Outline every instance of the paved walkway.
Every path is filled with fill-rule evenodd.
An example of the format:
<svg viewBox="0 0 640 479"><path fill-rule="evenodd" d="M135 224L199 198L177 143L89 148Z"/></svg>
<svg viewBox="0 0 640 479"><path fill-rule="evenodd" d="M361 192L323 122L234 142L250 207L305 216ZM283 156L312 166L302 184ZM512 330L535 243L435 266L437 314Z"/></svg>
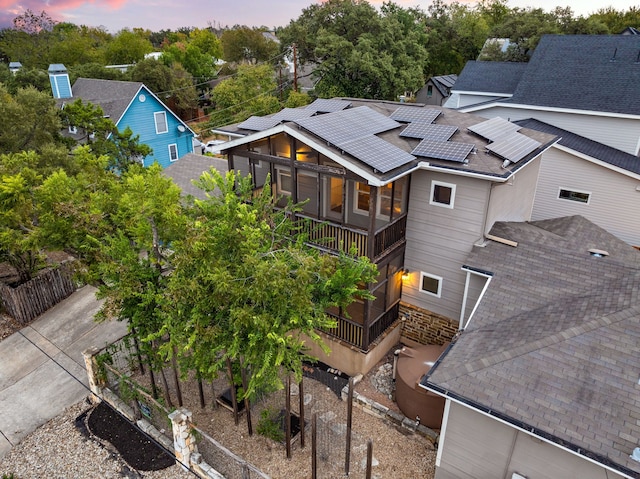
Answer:
<svg viewBox="0 0 640 479"><path fill-rule="evenodd" d="M35 320L29 325L0 342L0 457L4 456L12 447L44 423L63 412L65 408L78 402L89 393L87 376L82 353L87 348L104 346L126 334L126 323L114 321L97 324L93 319L101 304L95 298L95 287L85 286Z"/></svg>

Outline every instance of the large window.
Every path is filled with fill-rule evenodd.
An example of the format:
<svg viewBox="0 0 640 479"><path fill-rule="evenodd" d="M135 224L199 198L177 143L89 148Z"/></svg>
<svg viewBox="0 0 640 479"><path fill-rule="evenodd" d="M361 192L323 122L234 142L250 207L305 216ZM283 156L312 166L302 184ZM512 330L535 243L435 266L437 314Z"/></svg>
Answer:
<svg viewBox="0 0 640 479"><path fill-rule="evenodd" d="M431 184L430 204L453 209L455 197L456 185L433 180Z"/></svg>
<svg viewBox="0 0 640 479"><path fill-rule="evenodd" d="M376 216L387 221L391 220L392 209L393 207L393 216L394 220L404 212L404 202L405 180L404 178L393 183L388 184L378 188L376 210ZM360 214L369 214L369 205L371 193L371 187L365 183L356 182L355 186L354 211Z"/></svg>
<svg viewBox="0 0 640 479"><path fill-rule="evenodd" d="M169 144L168 147L169 151L169 155L170 161L174 161L178 160L178 149L176 144Z"/></svg>
<svg viewBox="0 0 640 479"><path fill-rule="evenodd" d="M420 287L420 291L438 297L442 296L441 295L443 278L438 276L423 272L421 272Z"/></svg>
<svg viewBox="0 0 640 479"><path fill-rule="evenodd" d="M166 112L162 111L160 112L155 112L154 115L156 131L157 134L168 133L168 128Z"/></svg>
<svg viewBox="0 0 640 479"><path fill-rule="evenodd" d="M590 198L591 193L582 191L578 191L564 188L560 188L559 191L558 198L560 199L572 201L587 204L589 204Z"/></svg>

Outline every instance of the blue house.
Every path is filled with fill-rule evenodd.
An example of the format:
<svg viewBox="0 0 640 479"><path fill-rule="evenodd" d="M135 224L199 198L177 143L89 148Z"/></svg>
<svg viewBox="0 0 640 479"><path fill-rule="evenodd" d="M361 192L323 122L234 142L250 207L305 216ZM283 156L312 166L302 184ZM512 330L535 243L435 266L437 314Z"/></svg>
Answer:
<svg viewBox="0 0 640 479"><path fill-rule="evenodd" d="M152 147L153 153L143 159L144 167L156 162L165 167L187 154L193 152L193 141L195 133L152 92L142 82L133 82L80 78L70 88L68 73L62 64L49 66L49 73L54 97L59 100L71 102L78 99L101 107L105 115L115 123L119 131L123 131L127 126L132 130L134 135L139 135L139 142Z"/></svg>

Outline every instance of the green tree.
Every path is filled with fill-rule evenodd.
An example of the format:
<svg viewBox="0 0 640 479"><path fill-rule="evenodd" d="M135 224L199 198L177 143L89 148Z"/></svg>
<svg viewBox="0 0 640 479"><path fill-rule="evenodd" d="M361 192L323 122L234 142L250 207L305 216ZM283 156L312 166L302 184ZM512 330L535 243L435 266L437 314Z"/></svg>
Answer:
<svg viewBox="0 0 640 479"><path fill-rule="evenodd" d="M246 26L235 26L234 28L224 30L221 37L221 41L223 49L223 59L228 62L245 63L254 64L260 62L273 61L278 52L278 44L274 41L268 38L263 35L264 29L256 28L250 28Z"/></svg>
<svg viewBox="0 0 640 479"><path fill-rule="evenodd" d="M77 26L71 23L59 23L54 26L51 37L51 44L49 54L52 63L60 63L69 68L75 65L80 65L90 63L104 63L103 55L103 51L107 44L112 38L108 33L101 29L97 28L91 28L84 26Z"/></svg>
<svg viewBox="0 0 640 479"><path fill-rule="evenodd" d="M330 327L335 323L324 313L329 306L349 304L360 292L357 285L375 280L376 268L365 258L326 255L305 245L304 238L297 235L289 217L291 208L279 211L274 210L274 199L268 185L259 193L252 192L251 179L230 171L225 177L214 170L201 176L197 185L209 193L208 200L194 202L184 239L173 243L173 271L169 278L167 294L170 306L159 335L168 335L171 341L162 348L166 357L176 353L203 378L212 378L225 367L227 359L242 362L251 372L246 394L250 396L257 391L273 390L282 387L278 375L280 367L292 373L301 380L306 338L324 345L315 329Z"/></svg>
<svg viewBox="0 0 640 479"><path fill-rule="evenodd" d="M171 69L163 63L153 58L147 58L139 62L130 70L131 80L144 83L150 90L157 94L161 92L166 92L172 89L172 83L173 81Z"/></svg>
<svg viewBox="0 0 640 479"><path fill-rule="evenodd" d="M132 31L128 29L122 29L106 47L104 54L105 60L108 64L126 64L135 63L142 60L146 54L154 50L150 41L145 36L144 32L136 31Z"/></svg>
<svg viewBox="0 0 640 479"><path fill-rule="evenodd" d="M13 28L2 29L0 36L0 51L3 57L10 61L20 61L25 67L38 68L46 68L49 63L49 48L51 44L52 31L56 23L44 10L39 15L28 9L24 13L15 17L13 21Z"/></svg>
<svg viewBox="0 0 640 479"><path fill-rule="evenodd" d="M274 95L277 91L277 86L271 65L261 65L255 66L241 65L235 77L224 80L213 89L212 99L216 106L210 117L209 126L214 127L242 121L253 115L263 115L278 112L281 108L280 103Z"/></svg>

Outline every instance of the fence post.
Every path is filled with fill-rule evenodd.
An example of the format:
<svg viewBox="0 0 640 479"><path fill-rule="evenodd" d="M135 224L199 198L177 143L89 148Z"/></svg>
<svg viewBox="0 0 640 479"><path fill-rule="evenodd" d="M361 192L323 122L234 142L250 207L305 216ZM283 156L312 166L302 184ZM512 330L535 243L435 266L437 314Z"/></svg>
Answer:
<svg viewBox="0 0 640 479"><path fill-rule="evenodd" d="M94 402L97 399L102 397L103 388L105 385L105 381L101 374L99 366L96 359L96 355L102 350L96 347L86 349L82 352L88 377L89 386L92 393Z"/></svg>
<svg viewBox="0 0 640 479"><path fill-rule="evenodd" d="M345 473L348 477L350 469L351 439L352 431L352 421L353 399L353 394L354 384L353 377L349 377L349 386L347 404L347 425L346 438L345 461Z"/></svg>
<svg viewBox="0 0 640 479"><path fill-rule="evenodd" d="M168 416L171 421L172 425L174 449L176 460L181 464L184 469L189 469L190 465L191 455L198 452L195 436L193 435L191 426L192 422L192 412L184 408L180 408L169 414Z"/></svg>

